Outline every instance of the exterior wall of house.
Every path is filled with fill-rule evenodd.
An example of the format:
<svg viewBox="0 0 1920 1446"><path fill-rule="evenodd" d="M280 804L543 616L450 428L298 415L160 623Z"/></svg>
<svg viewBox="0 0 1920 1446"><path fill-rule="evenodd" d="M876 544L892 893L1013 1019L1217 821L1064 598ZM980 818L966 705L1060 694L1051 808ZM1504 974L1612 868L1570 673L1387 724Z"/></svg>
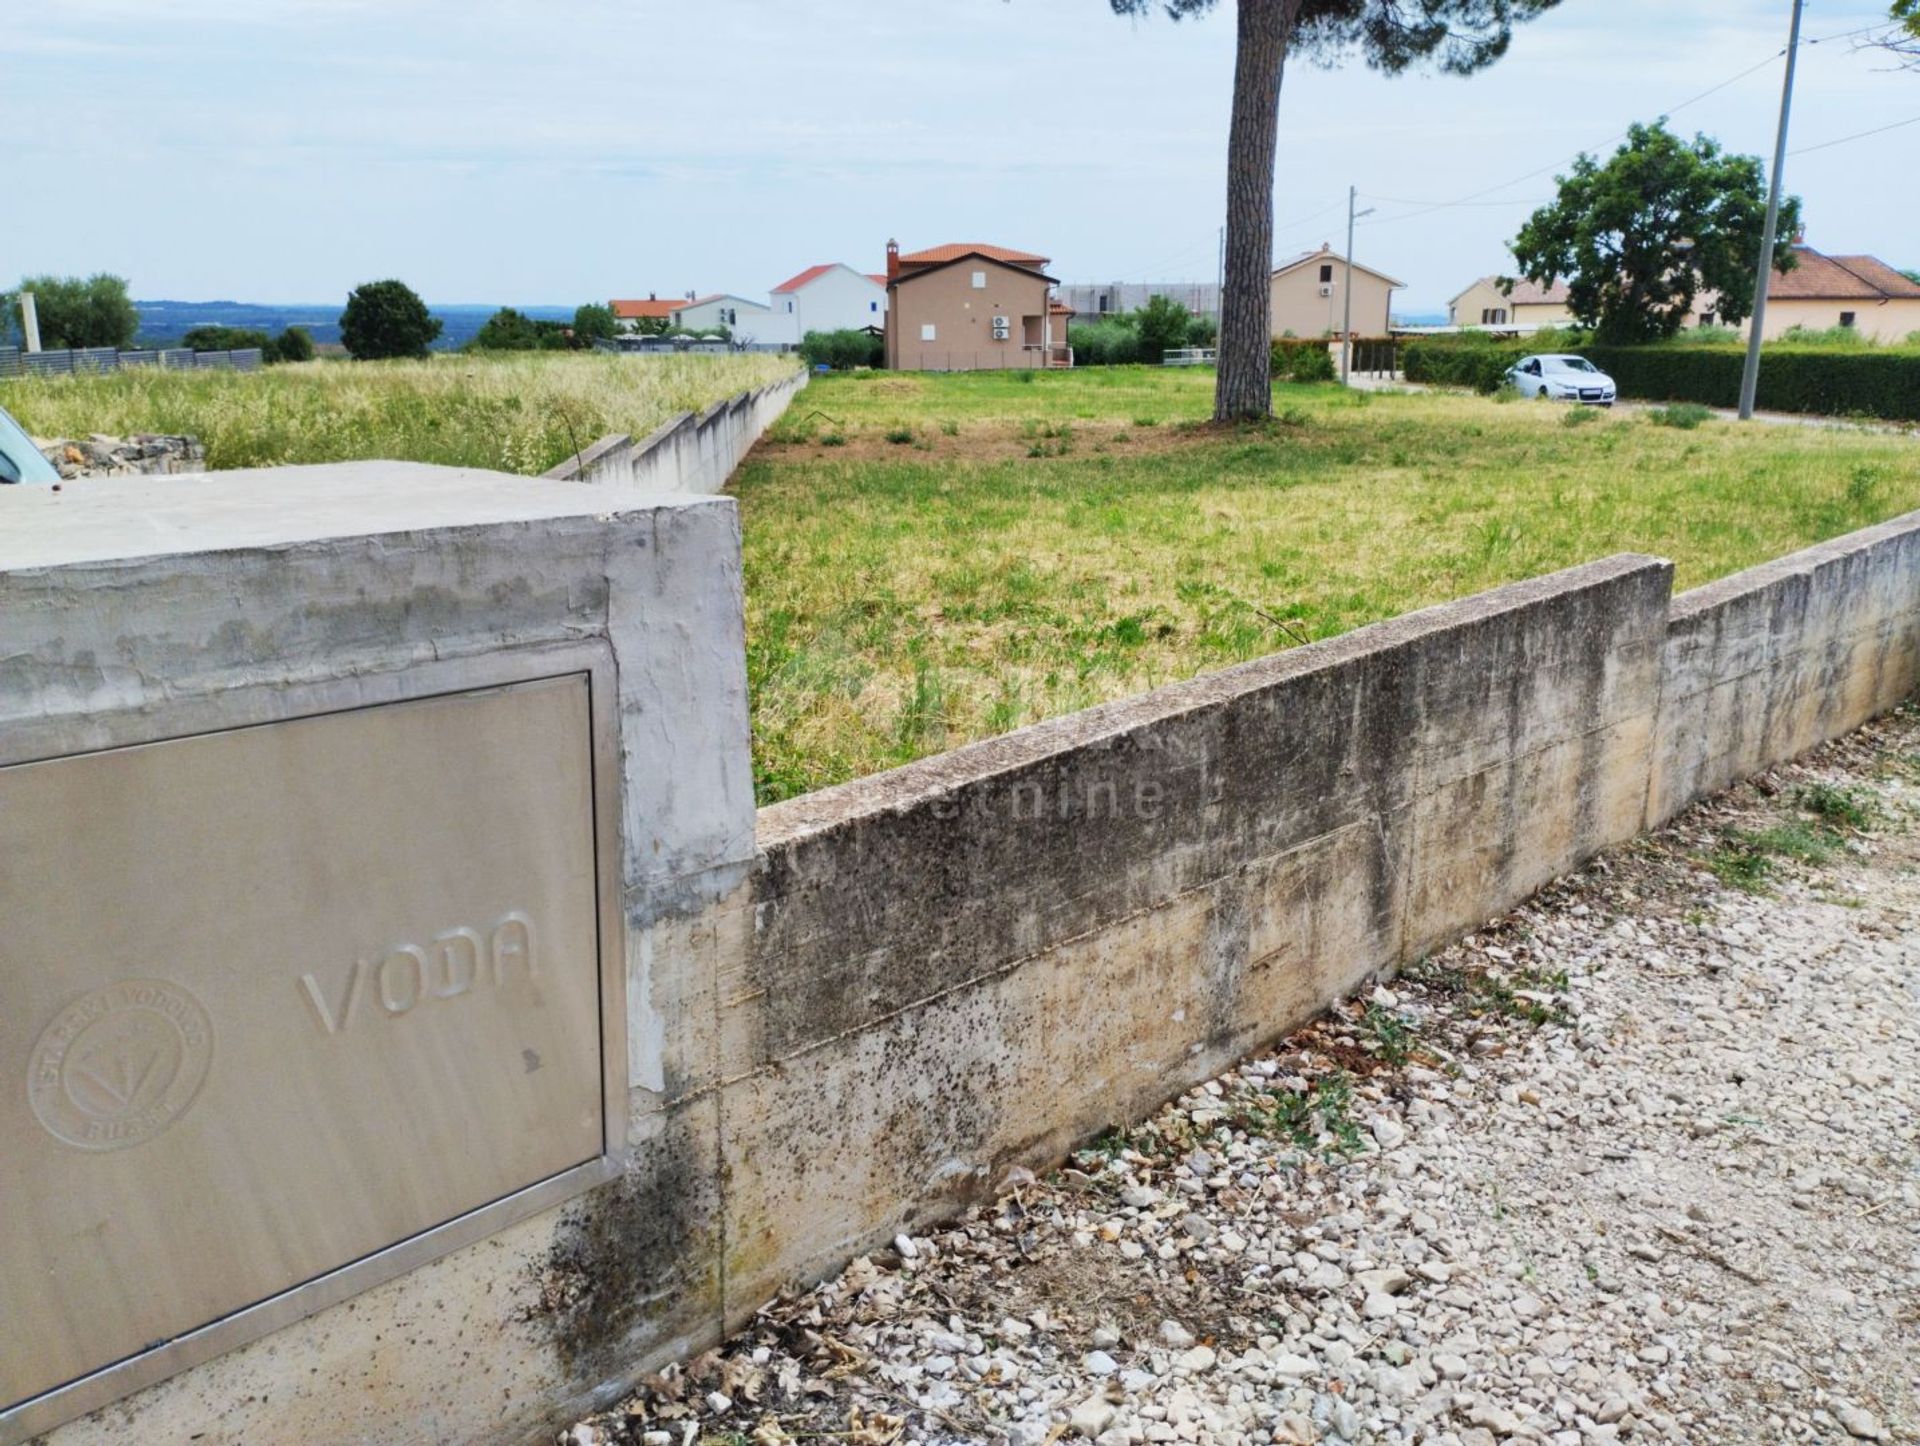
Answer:
<svg viewBox="0 0 1920 1446"><path fill-rule="evenodd" d="M1898 342L1920 330L1920 298L1897 298L1885 301L1825 299L1769 299L1763 335L1769 340L1779 339L1794 326L1823 330L1842 325L1842 313L1852 313L1853 325L1861 334L1882 342Z"/></svg>
<svg viewBox="0 0 1920 1446"><path fill-rule="evenodd" d="M772 300L776 314L791 317L796 339L811 331L831 331L884 325L887 303L886 288L845 266L833 268L795 292L773 295Z"/></svg>
<svg viewBox="0 0 1920 1446"><path fill-rule="evenodd" d="M893 309L887 316L888 366L894 369L949 371L1028 368L1042 365L1043 353L1031 349L1025 339L1025 318L1046 316L1052 284L1037 274L982 258L968 258L959 263L901 278L893 291ZM991 320L994 315L1008 316L1010 336L1005 340L993 339ZM985 287L973 287L974 274L985 273Z"/></svg>
<svg viewBox="0 0 1920 1446"><path fill-rule="evenodd" d="M765 304L734 296L721 296L677 310L674 315L674 329L697 332L725 326L736 340L749 339L759 343L779 342L798 339L785 335L790 326Z"/></svg>
<svg viewBox="0 0 1920 1446"><path fill-rule="evenodd" d="M1346 268L1343 259L1330 253L1322 257L1311 258L1274 276L1270 282L1272 303L1272 334L1276 338L1290 334L1302 338L1338 333L1343 323ZM1352 327L1357 335L1384 335L1389 328L1392 287L1382 278L1357 266L1352 273L1353 288ZM1321 281L1322 267L1331 266L1331 281ZM1331 286L1331 294L1321 295L1322 286Z"/></svg>
<svg viewBox="0 0 1920 1446"><path fill-rule="evenodd" d="M1450 303L1449 324L1459 326L1517 324L1514 303L1490 279L1482 278Z"/></svg>

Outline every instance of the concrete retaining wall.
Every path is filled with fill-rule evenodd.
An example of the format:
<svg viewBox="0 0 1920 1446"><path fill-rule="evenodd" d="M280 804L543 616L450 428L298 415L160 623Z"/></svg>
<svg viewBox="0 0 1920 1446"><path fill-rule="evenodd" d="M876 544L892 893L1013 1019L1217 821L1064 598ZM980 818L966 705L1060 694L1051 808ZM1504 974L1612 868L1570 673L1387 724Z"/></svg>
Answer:
<svg viewBox="0 0 1920 1446"><path fill-rule="evenodd" d="M798 369L789 376L716 403L699 413L682 412L639 441L621 433L604 437L544 475L555 480L631 485L647 492L717 494L756 441L807 383L809 373Z"/></svg>
<svg viewBox="0 0 1920 1446"><path fill-rule="evenodd" d="M1920 513L1673 598L1668 563L1625 555L1483 594L761 810L750 864L704 872L698 886L629 919L634 1165L622 1181L56 1433L59 1444L216 1427L217 1439L530 1439L648 1369L710 1343L776 1292L985 1192L1012 1163L1045 1164L1103 1125L1131 1120L1383 972L1513 904L1551 877L1740 775L1789 757L1895 703L1914 685L1920 648ZM675 747L626 758L626 777L680 796ZM737 602L717 594L699 605L731 623ZM404 572L383 583L403 618Z"/></svg>

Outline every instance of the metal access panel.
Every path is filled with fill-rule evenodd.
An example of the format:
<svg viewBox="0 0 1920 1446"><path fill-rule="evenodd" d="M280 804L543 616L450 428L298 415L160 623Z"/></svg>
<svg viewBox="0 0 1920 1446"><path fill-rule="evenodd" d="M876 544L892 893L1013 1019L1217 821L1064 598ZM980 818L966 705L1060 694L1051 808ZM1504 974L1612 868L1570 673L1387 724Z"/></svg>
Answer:
<svg viewBox="0 0 1920 1446"><path fill-rule="evenodd" d="M355 1293L610 1177L624 1145L624 1043L610 676L602 660L562 672L552 655L414 678L393 701L190 733L151 719L131 727L145 742L0 765L0 1442L16 1441ZM284 714L290 694L275 691L253 702Z"/></svg>

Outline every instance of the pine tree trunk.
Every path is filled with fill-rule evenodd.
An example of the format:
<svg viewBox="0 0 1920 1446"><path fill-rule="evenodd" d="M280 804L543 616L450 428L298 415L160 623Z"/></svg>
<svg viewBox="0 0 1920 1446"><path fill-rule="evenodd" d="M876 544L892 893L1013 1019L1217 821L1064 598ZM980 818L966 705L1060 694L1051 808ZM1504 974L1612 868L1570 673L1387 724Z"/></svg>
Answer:
<svg viewBox="0 0 1920 1446"><path fill-rule="evenodd" d="M1215 420L1263 419L1271 414L1271 270L1273 262L1273 215L1278 107L1285 58L1299 0L1238 0L1236 61L1229 138L1225 269L1218 346Z"/></svg>

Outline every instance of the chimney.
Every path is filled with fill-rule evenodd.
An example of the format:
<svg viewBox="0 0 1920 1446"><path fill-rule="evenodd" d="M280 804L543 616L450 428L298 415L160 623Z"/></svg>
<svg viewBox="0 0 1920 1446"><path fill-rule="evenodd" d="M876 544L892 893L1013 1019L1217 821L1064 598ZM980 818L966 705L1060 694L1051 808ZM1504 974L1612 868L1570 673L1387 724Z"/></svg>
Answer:
<svg viewBox="0 0 1920 1446"><path fill-rule="evenodd" d="M1806 232L1804 223L1796 225L1791 237L1791 244L1795 246L1805 246Z"/></svg>
<svg viewBox="0 0 1920 1446"><path fill-rule="evenodd" d="M887 264L887 277L890 284L897 280L899 275L899 245L896 239L890 238L886 246Z"/></svg>
<svg viewBox="0 0 1920 1446"><path fill-rule="evenodd" d="M651 301L657 301L657 292L650 292L648 300Z"/></svg>

